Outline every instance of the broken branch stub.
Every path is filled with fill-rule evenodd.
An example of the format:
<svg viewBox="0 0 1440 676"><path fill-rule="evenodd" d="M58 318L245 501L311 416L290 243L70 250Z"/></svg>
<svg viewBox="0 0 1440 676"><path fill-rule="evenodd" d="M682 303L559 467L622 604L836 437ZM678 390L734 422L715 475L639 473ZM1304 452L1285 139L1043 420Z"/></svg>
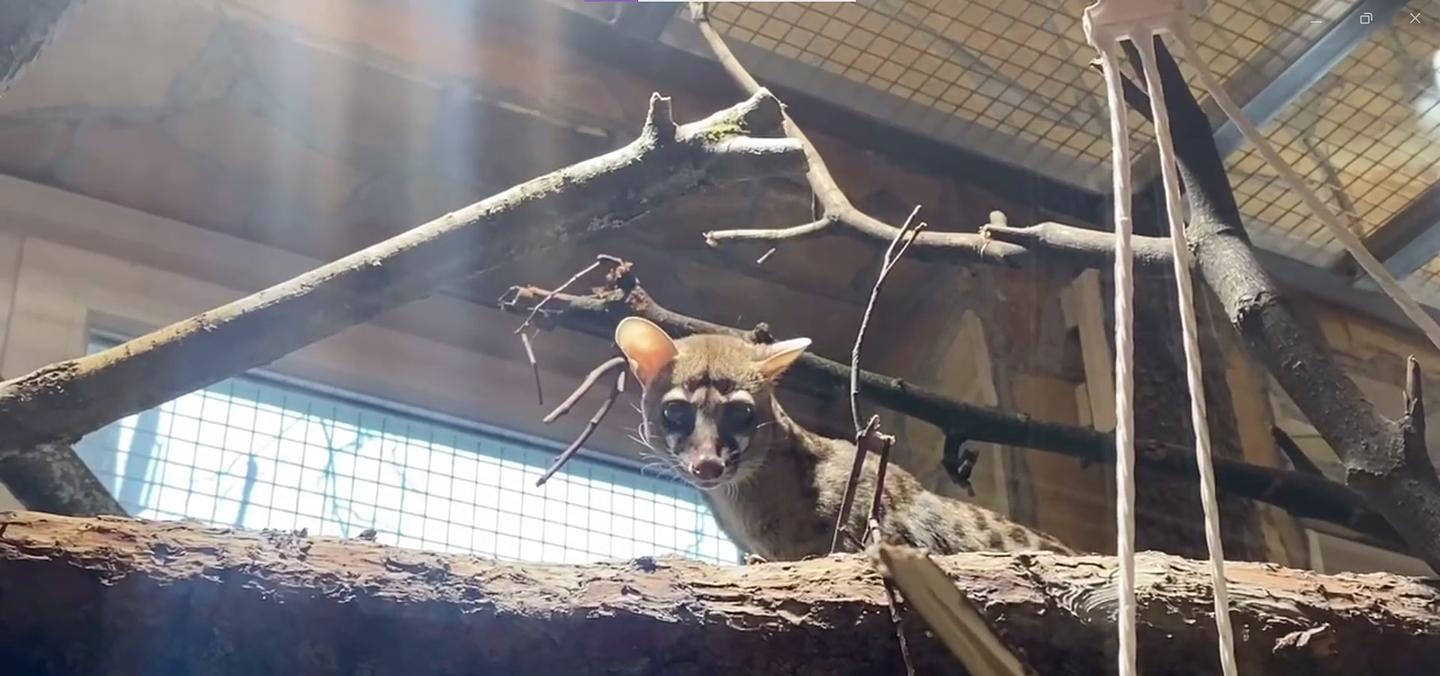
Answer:
<svg viewBox="0 0 1440 676"><path fill-rule="evenodd" d="M604 230L622 227L666 202L719 184L802 172L806 164L797 141L759 136L778 129L782 115L778 101L762 90L745 101L693 123L678 126L670 116L669 99L654 95L642 133L628 145L519 185L273 287L161 329L100 353L47 366L0 385L0 448L24 450L49 441L75 439L113 421L264 364L396 306L431 295L443 285L479 270Z"/></svg>

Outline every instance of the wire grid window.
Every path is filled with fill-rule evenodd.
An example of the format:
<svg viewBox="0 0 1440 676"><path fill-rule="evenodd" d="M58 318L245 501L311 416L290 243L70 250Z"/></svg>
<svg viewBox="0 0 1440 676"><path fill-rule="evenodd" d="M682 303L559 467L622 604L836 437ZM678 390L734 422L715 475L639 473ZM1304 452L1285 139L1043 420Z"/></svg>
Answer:
<svg viewBox="0 0 1440 676"><path fill-rule="evenodd" d="M300 387L261 376L236 377L117 422L85 437L75 449L130 514L147 519L196 519L211 524L256 529L306 529L311 533L351 538L373 528L379 542L413 548L484 555L511 560L576 563L650 555L678 554L719 563L739 562L739 551L721 532L695 489L617 464L575 457L541 489L534 482L556 454L553 448L512 435L468 429ZM92 352L114 344L96 340Z"/></svg>

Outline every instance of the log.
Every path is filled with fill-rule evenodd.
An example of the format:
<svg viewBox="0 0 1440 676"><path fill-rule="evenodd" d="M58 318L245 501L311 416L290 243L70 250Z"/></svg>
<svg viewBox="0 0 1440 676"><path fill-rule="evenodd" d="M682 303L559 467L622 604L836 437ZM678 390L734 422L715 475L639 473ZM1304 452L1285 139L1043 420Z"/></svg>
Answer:
<svg viewBox="0 0 1440 676"><path fill-rule="evenodd" d="M900 663L880 579L866 557L852 556L751 566L717 566L671 557L584 565L523 564L407 550L364 541L106 517L82 518L0 512L0 661L9 673L48 674L258 673L557 674L898 674ZM1323 575L1266 564L1235 563L1228 567L1242 672L1275 676L1306 674L1440 673L1440 592L1431 582L1390 575ZM935 559L1038 674L1107 674L1113 669L1113 558L984 553ZM1218 672L1205 564L1163 554L1145 553L1138 560L1140 665L1149 674L1209 674ZM919 674L958 673L953 659L912 614L904 622Z"/></svg>

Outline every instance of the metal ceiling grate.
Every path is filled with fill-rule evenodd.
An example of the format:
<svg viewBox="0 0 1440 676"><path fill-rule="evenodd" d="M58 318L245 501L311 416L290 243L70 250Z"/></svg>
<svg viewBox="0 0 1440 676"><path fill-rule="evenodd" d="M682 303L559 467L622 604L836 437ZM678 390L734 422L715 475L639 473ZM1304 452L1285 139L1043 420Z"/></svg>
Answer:
<svg viewBox="0 0 1440 676"><path fill-rule="evenodd" d="M946 117L960 117L1016 140L1005 159L1034 168L1035 149L1056 153L1082 168L1098 185L1108 179L1108 115L1098 77L1087 69L1094 52L1085 42L1079 18L1089 0L1067 0L1057 3L980 0L961 2L953 0L869 0L845 4L759 3L713 4L714 20L729 37L868 86L876 92L927 108ZM1204 58L1221 79L1253 80L1256 73L1277 69L1294 52L1310 43L1330 18L1346 9L1345 2L1251 2L1233 0L1215 3L1194 25ZM1137 156L1149 146L1149 126L1132 115Z"/></svg>
<svg viewBox="0 0 1440 676"><path fill-rule="evenodd" d="M1433 26L1410 24L1403 13L1395 25L1377 29L1360 47L1262 129L1284 158L1364 236L1375 231L1440 178L1440 90L1435 66L1440 65L1440 31ZM1228 164L1242 210L1249 217L1251 230L1283 253L1323 265L1334 262L1341 248L1248 145L1230 157Z"/></svg>

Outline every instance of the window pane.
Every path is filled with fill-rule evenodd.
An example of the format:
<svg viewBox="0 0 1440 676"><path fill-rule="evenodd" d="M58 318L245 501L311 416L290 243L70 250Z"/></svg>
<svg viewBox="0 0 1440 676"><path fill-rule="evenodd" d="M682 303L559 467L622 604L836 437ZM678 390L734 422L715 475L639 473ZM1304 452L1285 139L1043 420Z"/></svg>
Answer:
<svg viewBox="0 0 1440 676"><path fill-rule="evenodd" d="M431 550L470 553L509 559L575 563L646 555L678 554L718 562L738 562L739 552L721 532L695 488L613 463L577 457L540 489L533 485L555 454L555 449L504 434L467 429L254 376L236 377L117 422L84 438L75 449L133 516L152 519L192 518L213 524L254 529L308 529L311 533L351 538L372 527L381 542ZM92 352L111 345L96 341Z"/></svg>

